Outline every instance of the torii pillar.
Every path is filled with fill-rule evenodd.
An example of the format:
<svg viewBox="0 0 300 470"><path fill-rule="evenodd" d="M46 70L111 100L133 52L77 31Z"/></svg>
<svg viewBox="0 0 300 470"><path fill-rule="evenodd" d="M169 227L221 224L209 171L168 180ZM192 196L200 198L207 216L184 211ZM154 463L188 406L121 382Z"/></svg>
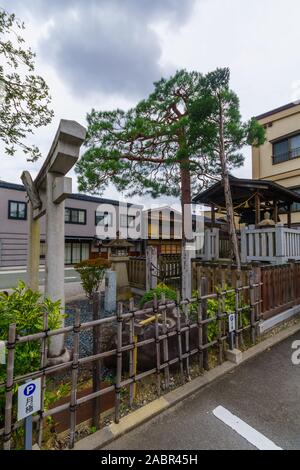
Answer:
<svg viewBox="0 0 300 470"><path fill-rule="evenodd" d="M85 138L86 132L85 128L74 121L61 120L58 129L47 158L34 182L28 172L23 172L21 178L26 189L30 201L28 275L28 286L34 290L38 290L40 237L39 219L46 213L46 273L45 296L53 300L60 300L63 309L65 305L64 280L65 246L65 200L72 192L72 179L65 176L75 164L79 157L80 148ZM64 335L58 335L51 338L49 349L49 362L53 364L68 360L68 354L64 346Z"/></svg>

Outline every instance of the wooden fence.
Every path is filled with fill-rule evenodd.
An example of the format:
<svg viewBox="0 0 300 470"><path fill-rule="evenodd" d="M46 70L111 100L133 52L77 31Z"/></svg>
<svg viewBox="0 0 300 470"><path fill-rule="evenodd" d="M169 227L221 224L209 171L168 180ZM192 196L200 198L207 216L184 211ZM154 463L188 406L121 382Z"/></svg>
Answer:
<svg viewBox="0 0 300 470"><path fill-rule="evenodd" d="M132 287L142 290L145 290L146 286L146 258L144 257L133 257L129 259L128 266L128 272L129 282Z"/></svg>
<svg viewBox="0 0 300 470"><path fill-rule="evenodd" d="M300 305L300 263L296 262L283 265L273 266L264 266L259 269L261 274L260 277L262 284L262 315L264 319L266 319L276 315L296 305Z"/></svg>
<svg viewBox="0 0 300 470"><path fill-rule="evenodd" d="M209 263L204 263L194 260L193 265L193 288L195 289L200 277L204 276L207 279L209 292L213 292L217 288L221 286L229 286L233 287L247 283L250 275L253 271L255 278L255 282L259 284L256 296L261 298L261 310L260 314L262 319L267 319L283 312L292 307L300 304L300 263L296 262L280 265L246 265L243 266L240 275L237 274L236 267L229 264L225 265Z"/></svg>
<svg viewBox="0 0 300 470"><path fill-rule="evenodd" d="M158 256L158 266L153 266L152 269L154 278L156 276L157 283L161 282L176 290L181 288L181 255L175 254L162 254ZM128 263L128 270L129 282L132 287L146 291L146 257L131 257Z"/></svg>
<svg viewBox="0 0 300 470"><path fill-rule="evenodd" d="M14 398L15 386L37 378L42 378L42 404L40 412L33 416L35 439L42 443L45 419L57 415L63 411L69 410L69 447L74 448L76 432L78 408L88 402L113 392L115 397L115 423L119 422L121 404L131 407L134 402L134 391L137 383L152 375L156 385L156 396L160 396L163 391L168 391L170 387L170 373L176 370L182 384L190 378L191 358L197 359L199 374L210 369L209 352L214 352L218 364L223 363L229 335L228 315L234 313L236 322L234 343L238 348L245 334L254 344L257 335L259 319L259 307L260 300L255 298L256 285L252 276L247 284L237 288L208 293L207 282L203 277L199 282L197 297L186 300L169 301L162 297L159 302L155 298L152 307L144 309L135 308L132 300L127 311L123 304L119 304L117 314L107 318L103 318L85 323L80 323L80 311L76 310L74 325L48 331L47 313L44 318L44 330L38 333L24 336L16 336L16 324L10 325L6 345L8 351L6 377L6 382L0 384L0 391L5 392L5 411L4 428L0 430L0 443L2 439L4 449L9 450L12 444L13 433L23 425L23 421L16 421L16 404ZM79 371L82 367L112 358L116 367L111 385L105 388L101 387L99 369L99 378L98 389L84 396L78 396ZM109 324L116 334L116 346L110 350L105 350L87 357L81 357L79 352L80 336L90 329L101 329ZM68 402L50 409L45 409L44 401L48 378L56 374L65 374L69 371L71 375L71 394ZM16 377L14 373L15 354L19 345L39 341L41 348L41 369ZM72 335L72 360L53 366L47 366L46 359L49 339L62 334ZM143 370L139 362L134 366L135 353L139 359L145 347L150 347L151 365ZM152 321L152 335L143 336L142 320ZM225 301L228 295L233 296L233 309L229 312ZM207 305L210 300L214 300L215 310L208 310ZM250 300L247 305L241 302L245 292Z"/></svg>

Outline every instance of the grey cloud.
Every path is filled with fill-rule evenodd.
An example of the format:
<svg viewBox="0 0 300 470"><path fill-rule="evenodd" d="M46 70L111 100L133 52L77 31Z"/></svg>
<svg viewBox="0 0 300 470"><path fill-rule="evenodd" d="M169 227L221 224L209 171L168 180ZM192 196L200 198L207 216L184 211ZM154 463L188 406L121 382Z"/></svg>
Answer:
<svg viewBox="0 0 300 470"><path fill-rule="evenodd" d="M25 3L18 0L14 4L34 17L38 16L45 21L52 18L54 25L49 31L48 37L40 42L38 54L55 67L63 80L68 82L75 94L84 95L93 92L115 93L133 97L140 97L151 90L152 82L159 79L164 72L159 65L161 50L158 38L149 25L161 19L168 21L169 28L177 28L186 21L192 10L195 0L63 0L34 0Z"/></svg>

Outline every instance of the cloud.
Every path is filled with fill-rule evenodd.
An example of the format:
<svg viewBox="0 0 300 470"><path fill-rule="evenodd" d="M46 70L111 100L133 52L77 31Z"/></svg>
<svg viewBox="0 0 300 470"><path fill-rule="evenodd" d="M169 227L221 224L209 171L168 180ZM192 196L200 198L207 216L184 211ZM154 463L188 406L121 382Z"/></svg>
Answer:
<svg viewBox="0 0 300 470"><path fill-rule="evenodd" d="M37 0L25 3L18 0L13 5L18 11L22 10L36 20L38 18L48 25L47 30L38 42L38 55L52 65L70 87L74 95L84 96L96 92L129 96L134 99L142 97L151 91L152 83L171 70L165 70L160 66L161 48L158 36L151 25L164 20L174 31L186 22L192 11L195 0L52 0L48 2Z"/></svg>

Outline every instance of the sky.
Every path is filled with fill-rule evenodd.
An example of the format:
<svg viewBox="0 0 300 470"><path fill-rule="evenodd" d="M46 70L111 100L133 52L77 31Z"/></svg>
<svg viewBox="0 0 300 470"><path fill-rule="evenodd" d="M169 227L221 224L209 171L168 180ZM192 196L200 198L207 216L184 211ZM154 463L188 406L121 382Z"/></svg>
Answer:
<svg viewBox="0 0 300 470"><path fill-rule="evenodd" d="M179 69L195 70L205 73L219 67L229 67L231 71L231 86L240 98L242 117L246 119L300 98L300 62L297 58L300 41L300 0L76 0L0 0L0 6L15 14L26 23L25 42L37 53L36 72L44 77L50 88L55 117L50 125L37 131L30 141L38 145L45 159L60 119L73 119L85 126L86 114L93 108L100 110L131 107L151 92L153 83L163 76L167 78ZM18 183L23 170L28 169L34 177L42 164L41 160L34 164L26 161L26 156L20 151L13 157L6 156L0 146L0 179ZM245 147L245 163L243 168L235 171L236 176L251 177L251 150ZM111 187L102 194L110 198L126 200L126 196ZM154 201L156 205L176 202L169 197ZM137 197L134 201L150 206L151 200ZM77 190L76 177L74 177L73 190Z"/></svg>

